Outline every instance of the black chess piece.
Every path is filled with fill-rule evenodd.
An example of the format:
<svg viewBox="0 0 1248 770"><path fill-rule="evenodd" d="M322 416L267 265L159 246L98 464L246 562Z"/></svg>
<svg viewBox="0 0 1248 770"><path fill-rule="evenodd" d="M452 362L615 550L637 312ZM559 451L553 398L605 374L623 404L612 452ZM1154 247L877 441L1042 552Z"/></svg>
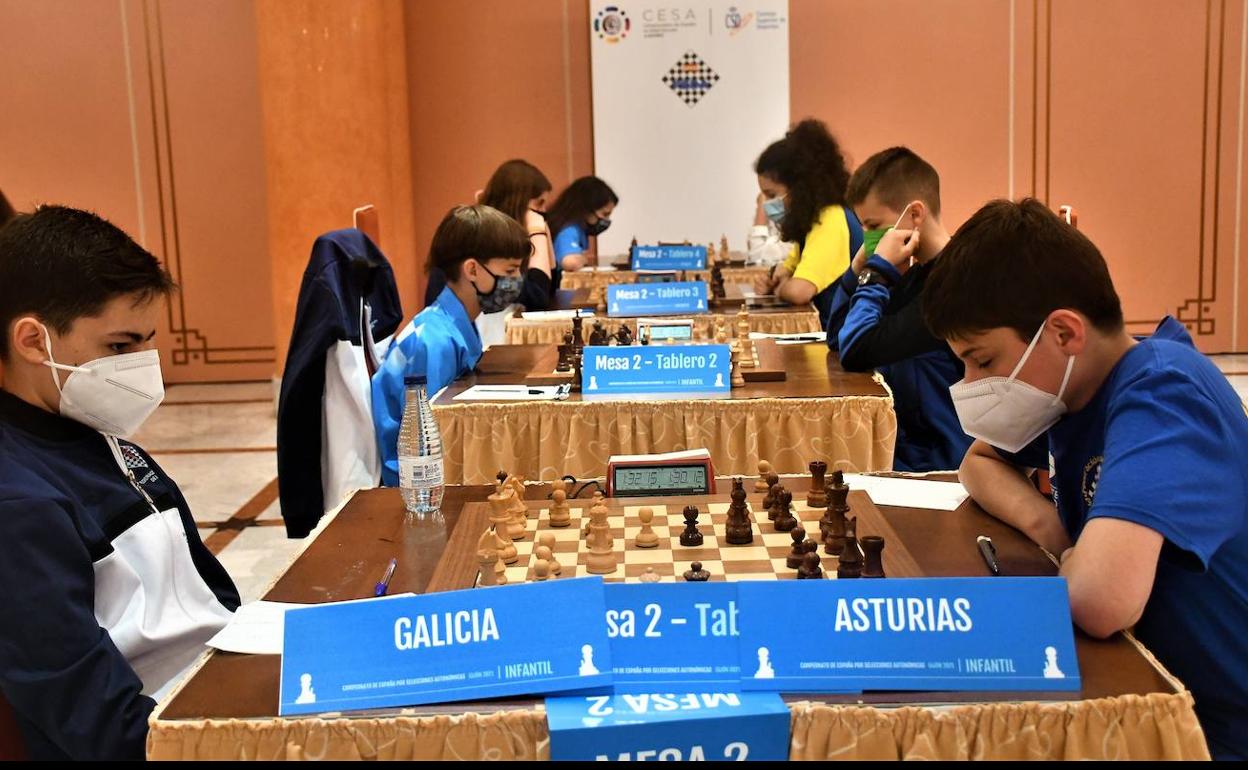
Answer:
<svg viewBox="0 0 1248 770"><path fill-rule="evenodd" d="M862 570L862 557L856 535L856 518L849 518L846 523L846 531L844 547L839 557L837 578L860 578Z"/></svg>
<svg viewBox="0 0 1248 770"><path fill-rule="evenodd" d="M792 494L789 490L785 489L782 493L779 501L776 507L778 514L774 521L773 525L776 531L781 532L785 532L790 531L798 525L798 519L794 516L792 508Z"/></svg>
<svg viewBox="0 0 1248 770"><path fill-rule="evenodd" d="M743 545L752 543L753 539L752 525L746 500L746 492L741 478L734 478L731 494L732 502L728 511L725 535L727 543L733 545Z"/></svg>
<svg viewBox="0 0 1248 770"><path fill-rule="evenodd" d="M820 522L821 535L826 547L826 553L839 556L844 546L846 526L846 514L849 509L846 501L849 490L848 486L844 484L842 471L834 471L832 483L827 486L828 495L827 508Z"/></svg>
<svg viewBox="0 0 1248 770"><path fill-rule="evenodd" d="M792 548L786 559L786 566L791 569L799 568L802 564L806 553L805 548L806 533L803 527L798 526L791 531L790 535L792 539Z"/></svg>
<svg viewBox="0 0 1248 770"><path fill-rule="evenodd" d="M684 519L686 526L685 530L680 534L679 541L680 545L690 547L695 547L703 545L704 539L702 534L698 529L698 521L699 511L697 507L692 505L684 507Z"/></svg>
<svg viewBox="0 0 1248 770"><path fill-rule="evenodd" d="M600 321L595 321L591 330L589 341L589 346L604 346L608 344L608 335L604 324Z"/></svg>
<svg viewBox="0 0 1248 770"><path fill-rule="evenodd" d="M864 555L864 563L862 571L862 578L885 578L885 574L882 561L882 552L885 546L885 541L883 537L873 535L863 537L860 542Z"/></svg>
<svg viewBox="0 0 1248 770"><path fill-rule="evenodd" d="M573 369L573 375L570 390L572 392L581 392L582 386L583 348L577 348L571 357Z"/></svg>
<svg viewBox="0 0 1248 770"><path fill-rule="evenodd" d="M561 372L568 372L572 370L571 358L573 354L573 335L569 332L563 335L563 343L558 346L558 354L559 354L556 371Z"/></svg>
<svg viewBox="0 0 1248 770"><path fill-rule="evenodd" d="M501 484L505 482L509 475L505 470L500 469L500 471L496 475L497 482Z"/></svg>
<svg viewBox="0 0 1248 770"><path fill-rule="evenodd" d="M710 572L704 569L701 562L692 562L691 569L684 572L682 577L689 582L708 582L710 577Z"/></svg>
<svg viewBox="0 0 1248 770"><path fill-rule="evenodd" d="M817 460L812 462L808 465L811 475L811 487L807 497L807 504L814 509L827 506L827 494L825 480L825 476L827 469L827 462Z"/></svg>
<svg viewBox="0 0 1248 770"><path fill-rule="evenodd" d="M577 314L572 320L573 352L578 353L584 346L583 323L583 318Z"/></svg>
<svg viewBox="0 0 1248 770"><path fill-rule="evenodd" d="M798 568L797 579L824 579L824 574L821 567L820 558L817 553L808 553L804 555L802 565Z"/></svg>
<svg viewBox="0 0 1248 770"><path fill-rule="evenodd" d="M615 336L617 344L621 346L629 346L633 344L633 335L631 329L625 324L621 324Z"/></svg>
<svg viewBox="0 0 1248 770"><path fill-rule="evenodd" d="M761 504L762 508L770 513L770 511L776 501L777 493L777 488L779 485L779 476L773 473L764 478L768 486L768 490ZM769 514L769 518L772 518Z"/></svg>

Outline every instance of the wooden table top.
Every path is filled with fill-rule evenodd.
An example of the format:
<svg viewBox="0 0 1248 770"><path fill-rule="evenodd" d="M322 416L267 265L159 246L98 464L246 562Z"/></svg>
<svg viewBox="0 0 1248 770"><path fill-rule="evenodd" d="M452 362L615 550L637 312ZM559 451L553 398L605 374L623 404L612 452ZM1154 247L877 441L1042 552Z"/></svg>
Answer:
<svg viewBox="0 0 1248 770"><path fill-rule="evenodd" d="M391 557L400 559L391 586L391 593L424 593L444 555L457 556L445 551L466 503L485 501L492 487L447 487L441 515L409 523L398 489L376 489L358 493L263 598L278 602L317 603L370 597L375 583ZM1055 575L1056 568L1043 552L1020 533L986 514L970 499L954 512L878 506L927 577L989 575L974 541L981 533L994 539L1003 575ZM281 656L215 653L159 715L162 720L182 720L277 717ZM1107 640L1096 640L1076 631L1076 645L1083 685L1080 693L1044 695L1043 699L1090 699L1128 694L1172 693L1175 689L1129 640L1119 634ZM878 705L1024 701L1039 696L1020 693L923 693L872 692L855 695L792 696L790 700L816 700L836 704L864 703ZM458 713L532 708L540 701L530 698L406 708L408 714ZM550 485L534 485L526 488L526 499L543 500L549 495ZM357 713L370 716L397 714L397 708Z"/></svg>
<svg viewBox="0 0 1248 770"><path fill-rule="evenodd" d="M870 374L847 372L840 367L839 358L822 343L777 345L783 357L787 380L776 382L754 382L731 390L730 400L766 398L819 398L857 396L886 397L888 392ZM469 374L452 383L433 402L436 406L453 404L453 397L475 385L521 384L542 358L557 357L556 345L502 345L492 347L484 353L475 373ZM583 400L582 394L572 393L568 400L574 402Z"/></svg>

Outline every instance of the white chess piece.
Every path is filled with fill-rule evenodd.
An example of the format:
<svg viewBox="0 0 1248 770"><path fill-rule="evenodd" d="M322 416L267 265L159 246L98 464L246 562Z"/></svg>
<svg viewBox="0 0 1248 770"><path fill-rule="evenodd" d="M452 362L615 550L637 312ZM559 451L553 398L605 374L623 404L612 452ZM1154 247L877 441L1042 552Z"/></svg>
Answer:
<svg viewBox="0 0 1248 770"><path fill-rule="evenodd" d="M316 701L315 693L312 687L312 675L305 673L300 676L301 690L295 702L297 704L314 704Z"/></svg>
<svg viewBox="0 0 1248 770"><path fill-rule="evenodd" d="M758 665L758 669L754 675L754 678L763 679L770 679L776 677L769 661L769 650L765 647L761 647L757 649Z"/></svg>
<svg viewBox="0 0 1248 770"><path fill-rule="evenodd" d="M579 676L594 676L600 673L594 664L593 659L593 646L587 644L582 646L582 659L579 669Z"/></svg>
<svg viewBox="0 0 1248 770"><path fill-rule="evenodd" d="M1057 659L1057 652L1054 646L1045 647L1046 663L1043 674L1044 678L1049 679L1064 679L1065 675L1058 666Z"/></svg>
<svg viewBox="0 0 1248 770"><path fill-rule="evenodd" d="M724 386L724 380L723 382L722 372L717 372L714 387L720 388Z"/></svg>
<svg viewBox="0 0 1248 770"><path fill-rule="evenodd" d="M596 376L591 375L588 390L598 390L598 385L596 380Z"/></svg>
<svg viewBox="0 0 1248 770"><path fill-rule="evenodd" d="M613 303L611 312L615 314L620 314L620 307L618 301Z"/></svg>
<svg viewBox="0 0 1248 770"><path fill-rule="evenodd" d="M697 304L697 309L700 310L705 309L705 304L702 299L699 298Z"/></svg>

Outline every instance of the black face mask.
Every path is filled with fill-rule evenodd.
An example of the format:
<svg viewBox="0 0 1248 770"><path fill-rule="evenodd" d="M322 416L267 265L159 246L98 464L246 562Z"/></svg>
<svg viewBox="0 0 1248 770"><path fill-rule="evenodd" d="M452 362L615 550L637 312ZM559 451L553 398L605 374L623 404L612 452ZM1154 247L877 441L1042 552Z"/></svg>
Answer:
<svg viewBox="0 0 1248 770"><path fill-rule="evenodd" d="M587 235L594 236L600 235L608 229L611 223L610 218L600 217L597 222L586 226Z"/></svg>

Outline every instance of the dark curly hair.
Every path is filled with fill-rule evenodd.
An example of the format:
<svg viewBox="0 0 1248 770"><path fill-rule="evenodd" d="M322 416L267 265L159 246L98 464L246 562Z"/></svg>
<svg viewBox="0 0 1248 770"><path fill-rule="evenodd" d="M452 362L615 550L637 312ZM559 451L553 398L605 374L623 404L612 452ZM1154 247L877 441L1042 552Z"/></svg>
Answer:
<svg viewBox="0 0 1248 770"><path fill-rule="evenodd" d="M754 166L755 172L776 179L788 189L785 217L780 224L781 236L787 242L804 243L806 236L817 222L821 211L829 205L844 205L850 175L840 147L823 122L813 119L806 119L793 126L782 139L771 144L758 158Z"/></svg>

